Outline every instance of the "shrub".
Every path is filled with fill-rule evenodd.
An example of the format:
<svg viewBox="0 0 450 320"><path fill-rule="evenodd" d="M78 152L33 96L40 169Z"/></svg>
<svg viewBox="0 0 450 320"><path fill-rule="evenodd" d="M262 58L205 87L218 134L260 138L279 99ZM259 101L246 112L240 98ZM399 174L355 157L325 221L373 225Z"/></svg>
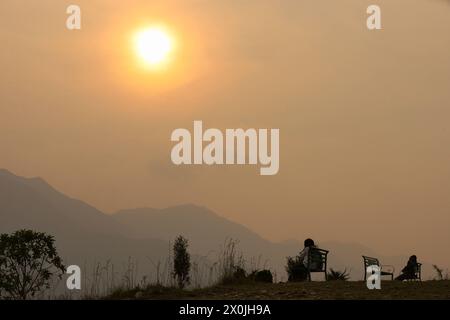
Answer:
<svg viewBox="0 0 450 320"><path fill-rule="evenodd" d="M346 269L343 270L345 271L337 271L331 268L330 267L330 271L327 275L327 280L332 281L338 280L343 281L348 281L350 277L350 276Z"/></svg>
<svg viewBox="0 0 450 320"><path fill-rule="evenodd" d="M245 283L248 279L247 277L247 273L243 268L239 267L233 267L234 272L228 272L228 274L221 277L219 283L219 284L224 285L232 285L241 284Z"/></svg>
<svg viewBox="0 0 450 320"><path fill-rule="evenodd" d="M246 272L243 268L237 266L233 274L233 278L239 280L245 279L247 277L247 273Z"/></svg>
<svg viewBox="0 0 450 320"><path fill-rule="evenodd" d="M190 255L187 250L188 246L188 240L181 236L176 238L173 249L174 254L173 275L174 278L177 282L179 288L181 289L190 283L190 279L189 274L191 266Z"/></svg>
<svg viewBox="0 0 450 320"><path fill-rule="evenodd" d="M287 259L287 263L286 270L288 274L288 281L291 282L303 281L307 279L306 278L305 268L303 264L303 261L300 260L298 256L294 257L288 257Z"/></svg>
<svg viewBox="0 0 450 320"><path fill-rule="evenodd" d="M272 283L273 283L273 276L271 271L269 270L261 270L259 271L253 271L249 277L251 279L255 281L255 282Z"/></svg>

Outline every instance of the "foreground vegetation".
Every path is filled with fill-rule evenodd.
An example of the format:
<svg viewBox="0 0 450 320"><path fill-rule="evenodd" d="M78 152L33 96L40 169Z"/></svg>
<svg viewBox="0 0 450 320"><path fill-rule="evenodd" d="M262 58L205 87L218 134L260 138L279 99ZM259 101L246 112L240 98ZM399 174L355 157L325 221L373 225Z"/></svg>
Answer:
<svg viewBox="0 0 450 320"><path fill-rule="evenodd" d="M330 299L386 299L390 300L419 299L450 299L450 281L445 281L404 282L394 281L382 281L382 290L368 290L364 282L360 281L355 282L351 281L305 282L272 284L251 282L231 285L218 285L210 288L190 290L182 290L175 288L167 288L159 286L150 286L146 288L124 291L118 290L105 299L153 299L157 300L174 299L193 299L220 300L224 299L235 300L253 299L258 300L295 300L302 299L307 300Z"/></svg>
<svg viewBox="0 0 450 320"><path fill-rule="evenodd" d="M349 272L329 268L328 281L306 282L296 282L296 272L303 267L303 261L298 257L288 257L286 270L291 282L285 283L278 282L276 274L258 263L247 263L242 253L237 248L237 242L230 239L225 242L218 255L217 261L210 266L209 271L210 278L207 286L202 286L199 278L203 277L208 268L200 270L197 263L191 263L191 257L188 251L188 240L180 236L175 240L172 253L161 270L161 262L155 263L156 275L156 282L147 281L146 275L138 281L137 265L130 257L125 273L116 280L116 273L113 265L108 262L104 266L96 264L91 277L84 276L84 290L74 295L44 295L47 290L58 285L54 281L62 280L66 268L58 254L52 236L30 230L20 230L10 235L0 234L0 299L119 299L211 299L215 300L230 299L259 299L263 300L322 299L450 299L450 283L448 271L433 265L437 275L434 281L416 282L382 281L382 290L368 290L364 282L349 282ZM81 272L78 281L81 290Z"/></svg>

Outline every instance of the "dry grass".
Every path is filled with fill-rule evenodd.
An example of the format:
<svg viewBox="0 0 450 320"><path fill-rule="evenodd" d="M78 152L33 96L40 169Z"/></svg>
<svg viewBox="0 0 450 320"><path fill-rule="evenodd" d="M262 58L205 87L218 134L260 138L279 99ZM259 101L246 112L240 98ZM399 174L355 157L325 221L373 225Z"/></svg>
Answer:
<svg viewBox="0 0 450 320"><path fill-rule="evenodd" d="M313 300L322 299L320 300L341 299L345 300L352 299L385 299L394 300L417 299L450 299L450 281L399 282L397 281L383 281L381 290L368 290L364 282L360 281L356 282L333 281L329 282L312 282L268 284L256 283L237 285L221 285L203 289L189 290L180 290L167 288L161 289L152 287L148 290L127 292L121 292L120 295L111 296L108 298L117 299L177 299L236 300L254 299L259 300L295 300L302 299Z"/></svg>

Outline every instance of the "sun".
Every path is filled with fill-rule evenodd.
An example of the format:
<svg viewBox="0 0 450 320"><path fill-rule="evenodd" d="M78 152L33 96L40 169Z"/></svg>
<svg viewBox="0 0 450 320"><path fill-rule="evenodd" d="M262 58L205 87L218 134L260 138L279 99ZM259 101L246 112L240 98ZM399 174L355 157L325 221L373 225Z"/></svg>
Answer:
<svg viewBox="0 0 450 320"><path fill-rule="evenodd" d="M140 59L146 66L154 68L159 67L167 63L174 48L174 42L173 38L168 31L161 27L150 27L136 32L134 39L135 50Z"/></svg>

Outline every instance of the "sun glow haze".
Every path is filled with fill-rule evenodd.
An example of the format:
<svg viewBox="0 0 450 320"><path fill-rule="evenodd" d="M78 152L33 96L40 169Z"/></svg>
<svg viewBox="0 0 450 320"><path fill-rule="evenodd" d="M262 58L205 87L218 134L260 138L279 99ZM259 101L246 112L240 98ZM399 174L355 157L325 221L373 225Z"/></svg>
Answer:
<svg viewBox="0 0 450 320"><path fill-rule="evenodd" d="M144 65L153 69L164 66L171 59L169 59L174 49L174 41L172 36L168 32L168 31L161 27L148 27L150 28L143 29L137 32L134 39L135 49L137 54Z"/></svg>

